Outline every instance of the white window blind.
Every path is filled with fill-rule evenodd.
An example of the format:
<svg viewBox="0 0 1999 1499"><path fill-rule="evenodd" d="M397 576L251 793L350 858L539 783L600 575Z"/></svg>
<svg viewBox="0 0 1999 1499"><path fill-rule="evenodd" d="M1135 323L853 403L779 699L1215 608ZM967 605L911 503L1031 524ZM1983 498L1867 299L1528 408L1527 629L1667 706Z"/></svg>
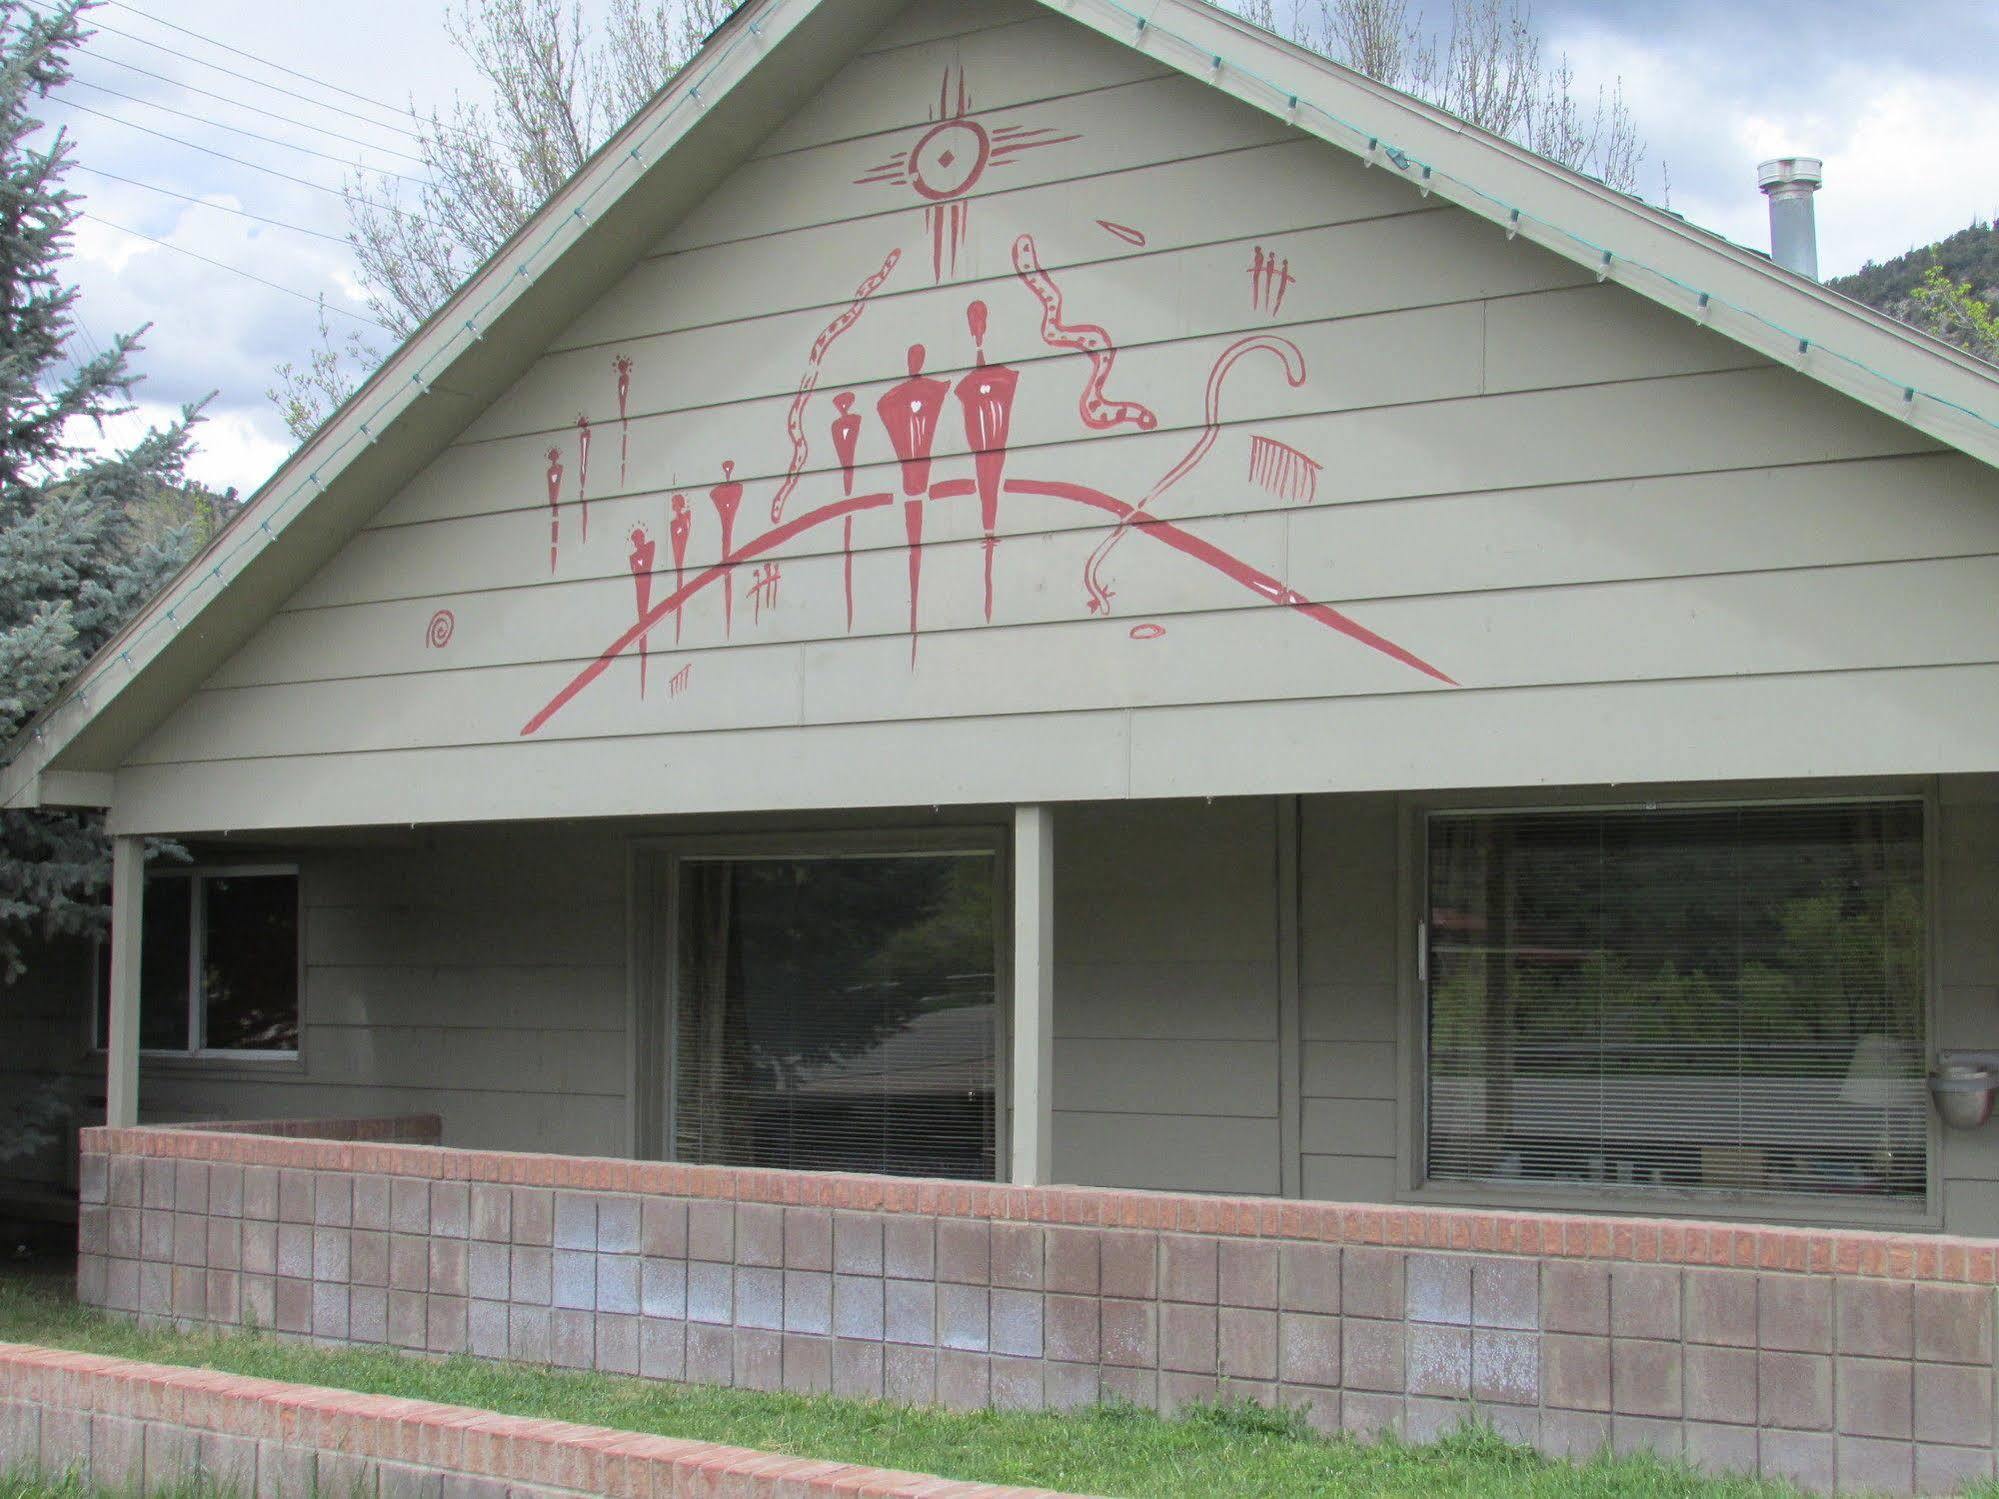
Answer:
<svg viewBox="0 0 1999 1499"><path fill-rule="evenodd" d="M1619 1189L1789 1197L1853 1197L1921 1203L1927 1179L1923 806L1917 801L1793 806L1441 815L1429 819L1427 860L1428 1176L1441 1180L1615 1185Z"/></svg>
<svg viewBox="0 0 1999 1499"><path fill-rule="evenodd" d="M674 1045L676 1158L716 1164L991 1180L995 1167L995 860L989 852L848 857L684 860L679 866Z"/></svg>

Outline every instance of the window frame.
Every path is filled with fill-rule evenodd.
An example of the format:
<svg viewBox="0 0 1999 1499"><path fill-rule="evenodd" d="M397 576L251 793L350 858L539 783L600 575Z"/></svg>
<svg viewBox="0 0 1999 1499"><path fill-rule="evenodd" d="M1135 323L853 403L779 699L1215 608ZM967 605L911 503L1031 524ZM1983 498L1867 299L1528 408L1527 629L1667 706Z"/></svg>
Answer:
<svg viewBox="0 0 1999 1499"><path fill-rule="evenodd" d="M252 863L200 863L146 871L148 889L158 880L191 880L189 910L188 1022L190 1042L205 1040L206 1016L200 978L206 950L206 885L209 880L230 878L291 877L295 882L295 998L298 1044L290 1049L210 1048L191 1044L186 1048L140 1048L139 1056L148 1063L193 1067L210 1074L225 1071L234 1063L262 1075L274 1069L303 1069L306 1027L305 876L298 863L256 862ZM99 1034L99 998L105 986L105 967L109 958L107 941L101 938L94 944L87 1020L91 1053L100 1057L106 1053L108 1037Z"/></svg>
<svg viewBox="0 0 1999 1499"><path fill-rule="evenodd" d="M1887 781L1843 782L1817 795L1800 794L1796 784L1649 789L1639 797L1605 788L1547 788L1466 796L1410 795L1402 798L1397 903L1402 925L1396 942L1404 1105L1398 1110L1396 1177L1400 1199L1417 1204L1504 1210L1577 1212L1922 1230L1941 1230L1944 1138L1934 1108L1926 1111L1924 1192L1920 1203L1880 1203L1847 1196L1819 1198L1743 1190L1664 1188L1624 1190L1609 1184L1567 1185L1525 1181L1507 1186L1428 1177L1428 1126L1430 1109L1429 1000L1426 966L1430 826L1433 818L1698 810L1810 808L1896 803L1915 804L1922 818L1923 916L1923 1068L1933 1067L1938 1053L1939 977L1939 797L1936 783Z"/></svg>
<svg viewBox="0 0 1999 1499"><path fill-rule="evenodd" d="M628 1146L635 1158L674 1162L677 1062L675 1026L681 867L688 862L820 859L877 859L901 856L980 855L994 860L994 1182L1010 1181L1011 1063L1013 1002L1012 937L1013 886L1010 830L988 824L899 828L882 824L850 830L691 835L637 839L631 846L629 933L631 1102Z"/></svg>

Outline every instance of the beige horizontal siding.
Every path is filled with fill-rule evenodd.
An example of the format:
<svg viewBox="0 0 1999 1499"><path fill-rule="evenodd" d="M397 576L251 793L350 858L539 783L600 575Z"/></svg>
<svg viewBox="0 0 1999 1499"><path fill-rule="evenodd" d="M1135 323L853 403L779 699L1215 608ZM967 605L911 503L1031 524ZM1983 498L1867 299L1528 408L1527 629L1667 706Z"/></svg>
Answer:
<svg viewBox="0 0 1999 1499"><path fill-rule="evenodd" d="M1403 1017L1397 971L1398 937L1404 922L1399 881L1399 811L1393 797L1306 797L1300 806L1301 1150L1304 1195L1336 1200L1394 1200L1398 1114L1408 1087L1401 1042Z"/></svg>
<svg viewBox="0 0 1999 1499"><path fill-rule="evenodd" d="M1275 819L1268 802L1061 808L1055 823L1056 948L1055 1163L1058 1179L1138 1186L1177 1184L1198 1190L1275 1191L1279 1172Z"/></svg>
<svg viewBox="0 0 1999 1499"><path fill-rule="evenodd" d="M1054 1119L1054 1169L1056 1180L1108 1186L1230 1193L1275 1194L1279 1189L1279 1144L1277 1120L1220 1118L1176 1114L1057 1113Z"/></svg>
<svg viewBox="0 0 1999 1499"><path fill-rule="evenodd" d="M1323 229L1371 218L1443 212L1382 175L1317 174L1301 181L1321 147L1296 135L1233 145L1205 155L1178 155L1172 141L1152 164L1105 174L1069 158L1070 175L1047 180L995 177L993 190L977 200L985 212L1006 217L1011 234L1035 232L1056 267L1124 261L1234 242L1247 222L1265 236ZM638 327L657 335L729 321L759 319L809 308L839 311L853 286L796 274L801 263L878 266L906 205L888 197L847 201L874 204L873 213L797 225L753 238L648 256L552 344L552 351L619 345ZM975 254L937 279L928 263L891 282L881 295L893 298L935 285L964 290L1012 277L1007 255ZM1077 221L1118 220L1120 214L1145 220L1146 245L1133 245L1106 232L1077 236Z"/></svg>
<svg viewBox="0 0 1999 1499"><path fill-rule="evenodd" d="M181 828L1222 795L1523 782L1946 770L1989 760L1999 633L1985 604L1999 580L1999 512L1992 475L1929 440L1362 165L1056 14L1012 5L970 13L926 5L897 20L580 315L538 362L133 755L118 781L121 826ZM1108 564L1109 618L1086 607L1084 561L1110 534L1103 512L1046 492L1003 495L989 620L977 498L926 501L915 663L900 478L874 410L919 341L942 376L969 366L968 301L990 306L986 354L1020 373L1006 476L1140 500L1191 452L1217 356L1251 334L1295 340L1308 373L1295 387L1266 348L1227 380L1206 462L1156 500L1158 515L1435 666L1456 688L1316 623L1133 527ZM671 592L668 498L691 505L690 574L720 555L709 491L730 461L745 486L737 543L766 532L806 353L892 247L902 259L854 329L824 348L792 518L843 493L827 440L834 393L852 391L864 421L855 491L890 497L853 523L808 529L705 592L649 632L645 670L629 651L528 738L522 733L637 617L627 537L643 523L658 547L653 599ZM960 68L984 121L1078 138L992 166L968 201L972 227L957 265L935 275L925 218L907 186L856 184L930 126L946 71ZM1159 428L1086 433L1077 415L1087 362L1044 342L1040 307L1010 263L1016 233L1033 233L1077 323L1101 324L1120 349L1105 395L1153 408ZM1268 938L1196 953L1185 914L1118 883L1102 879L1106 917L1161 963L1267 964ZM1321 464L1314 502L1286 501L1252 482L1255 442L1284 441ZM1318 973L1308 949L1300 1016L1307 1040L1329 1042L1327 1001L1385 976ZM932 478L965 482L974 470L956 401L945 402ZM1281 311L1254 303L1248 265L1259 248L1289 257L1295 279ZM1065 946L1057 961L1116 992L1128 953ZM551 443L564 453L560 561L550 569L544 461ZM430 962L419 918L383 914L388 957ZM600 964L606 929L585 916L549 963ZM591 416L589 539L583 541L577 414ZM1207 1021L1216 1040L1265 1041L1268 1015ZM764 560L783 565L774 613L748 595ZM614 354L635 359L626 425L615 411ZM492 932L497 951L525 958L537 941L528 927ZM454 615L449 648L425 643L437 611ZM1142 228L1141 247L1096 221ZM1805 725L1855 722L1835 740Z"/></svg>

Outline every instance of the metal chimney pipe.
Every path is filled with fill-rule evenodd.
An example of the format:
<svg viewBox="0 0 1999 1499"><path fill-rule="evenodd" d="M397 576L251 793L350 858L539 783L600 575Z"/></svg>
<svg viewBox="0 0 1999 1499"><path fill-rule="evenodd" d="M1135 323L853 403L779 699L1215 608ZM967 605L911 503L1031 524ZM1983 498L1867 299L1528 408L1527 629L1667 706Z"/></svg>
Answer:
<svg viewBox="0 0 1999 1499"><path fill-rule="evenodd" d="M1813 197L1823 183L1823 162L1819 158L1796 156L1763 161L1758 167L1759 186L1769 199L1772 257L1779 265L1817 281L1819 277L1815 216Z"/></svg>

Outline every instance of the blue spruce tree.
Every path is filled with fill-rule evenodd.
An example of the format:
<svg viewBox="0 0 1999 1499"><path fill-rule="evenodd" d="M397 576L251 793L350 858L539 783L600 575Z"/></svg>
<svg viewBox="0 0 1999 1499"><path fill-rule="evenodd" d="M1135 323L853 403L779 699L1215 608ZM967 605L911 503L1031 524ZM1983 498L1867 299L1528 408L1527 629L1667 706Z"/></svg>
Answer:
<svg viewBox="0 0 1999 1499"><path fill-rule="evenodd" d="M45 133L35 109L69 75L68 56L83 38L77 0L47 12L0 0L0 746L15 741L133 612L185 562L214 512L197 498L191 505L183 472L195 410L123 450L104 450L104 423L129 412L138 377L130 366L143 331L119 337L88 361L68 356L78 289L62 277L69 235L80 210L63 183L72 145L64 132ZM91 934L102 925L109 866L108 844L99 819L91 815L0 811L0 981L15 983L41 943ZM57 1103L53 1088L0 1104L0 1159L38 1147ZM162 529L152 522L163 502L191 522Z"/></svg>

